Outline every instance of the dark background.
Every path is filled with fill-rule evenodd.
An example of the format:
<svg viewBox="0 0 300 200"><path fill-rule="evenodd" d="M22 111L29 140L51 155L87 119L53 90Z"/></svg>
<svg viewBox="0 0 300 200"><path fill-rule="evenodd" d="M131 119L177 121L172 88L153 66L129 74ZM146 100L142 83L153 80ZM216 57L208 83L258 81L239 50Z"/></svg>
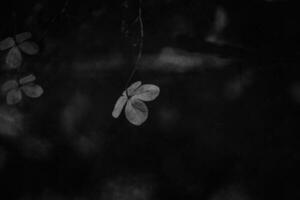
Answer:
<svg viewBox="0 0 300 200"><path fill-rule="evenodd" d="M16 107L6 106L4 97L1 97L1 110L13 110L12 117L21 116L11 134L0 134L0 199L7 199L147 199L286 199L299 197L298 180L296 163L300 157L298 143L298 116L300 100L299 63L299 11L294 1L221 1L199 0L183 1L175 0L143 1L144 45L140 68L132 79L159 85L162 94L155 101L147 103L150 112L148 120L140 127L131 126L122 113L119 119L112 119L111 114L115 102L123 90L136 58L137 49L133 46L138 36L139 26L133 22L138 13L138 1L128 0L128 8L124 9L124 1L69 1L63 13L64 1L33 0L23 1L1 1L0 10L0 40L17 33L28 31L33 32L33 40L40 45L40 55L24 57L24 69L37 75L37 81L44 89L44 95L38 99L26 99ZM216 8L224 8L229 23L221 34L226 44L209 43L205 39L212 29ZM157 65L156 59L170 49L178 55L202 62L179 69L180 65L173 64ZM1 82L10 75L1 69ZM0 120L0 126L6 127L5 122ZM6 54L0 53L2 63ZM128 36L123 30L128 29Z"/></svg>

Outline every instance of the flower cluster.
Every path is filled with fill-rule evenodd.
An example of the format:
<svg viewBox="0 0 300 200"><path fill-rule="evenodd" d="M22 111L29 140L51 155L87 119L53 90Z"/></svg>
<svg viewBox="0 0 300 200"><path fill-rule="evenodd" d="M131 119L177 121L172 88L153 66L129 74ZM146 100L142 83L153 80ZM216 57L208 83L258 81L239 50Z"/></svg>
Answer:
<svg viewBox="0 0 300 200"><path fill-rule="evenodd" d="M22 52L29 55L33 55L38 53L39 49L38 45L34 42L29 40L33 35L29 32L26 32L15 35L14 37L8 37L0 42L0 51L8 51L5 58L6 68L9 70L18 69L22 64L23 59L21 51ZM16 80L18 79L11 79L4 82L1 88L1 92L6 96L6 100L7 104L12 105L19 103L22 99L23 94L29 97L35 98L40 96L44 93L42 87L34 83L36 77L32 74L31 74Z"/></svg>

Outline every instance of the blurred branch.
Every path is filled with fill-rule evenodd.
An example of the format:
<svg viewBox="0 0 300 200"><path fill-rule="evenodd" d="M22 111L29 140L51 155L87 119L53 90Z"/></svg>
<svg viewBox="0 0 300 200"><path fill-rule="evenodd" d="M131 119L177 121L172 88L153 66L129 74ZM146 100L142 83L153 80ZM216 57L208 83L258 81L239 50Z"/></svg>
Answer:
<svg viewBox="0 0 300 200"><path fill-rule="evenodd" d="M51 27L51 25L53 25L58 18L60 16L66 13L66 10L69 5L69 0L65 0L64 6L62 8L59 13L58 13L49 21L48 26L42 35L43 36L39 39L42 40L45 38L49 31Z"/></svg>
<svg viewBox="0 0 300 200"><path fill-rule="evenodd" d="M299 56L300 52L295 51L294 49L284 48L279 48L267 47L269 46L259 48L255 47L251 47L244 45L236 45L231 43L220 45L200 40L196 40L192 38L190 39L186 38L179 41L175 46L177 48L184 49L188 51L206 54L211 54L218 55L223 58L235 59L240 60L246 61L249 63L253 63L256 67L260 68L261 64L271 64L281 62L285 62L298 61Z"/></svg>

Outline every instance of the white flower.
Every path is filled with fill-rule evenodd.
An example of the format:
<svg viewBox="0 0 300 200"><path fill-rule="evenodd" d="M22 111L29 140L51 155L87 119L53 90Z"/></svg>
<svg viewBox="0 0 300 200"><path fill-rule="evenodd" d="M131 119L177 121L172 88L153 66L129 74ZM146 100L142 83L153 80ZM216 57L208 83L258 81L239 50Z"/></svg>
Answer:
<svg viewBox="0 0 300 200"><path fill-rule="evenodd" d="M143 101L151 101L158 97L160 90L158 86L150 84L144 84L143 86L141 81L138 81L134 83L123 92L122 96L120 96L115 105L113 110L112 115L114 118L118 118L122 111L126 103L125 111L125 115L129 122L137 126L141 125L143 123L147 120L148 116L148 109L146 105Z"/></svg>
<svg viewBox="0 0 300 200"><path fill-rule="evenodd" d="M6 64L7 64L9 68L13 69L17 68L21 65L22 61L22 56L21 51L29 55L33 55L37 53L38 53L39 49L38 45L35 43L31 41L26 41L32 37L32 34L29 32L23 32L25 33L16 34L14 38L12 37L8 37L0 42L0 49L1 51L10 49L9 50L6 57Z"/></svg>
<svg viewBox="0 0 300 200"><path fill-rule="evenodd" d="M32 74L29 75L22 78L18 81L13 79L14 80L9 80L4 83L1 88L2 93L6 94L6 100L7 104L11 105L19 103L22 99L22 92L27 96L32 98L36 98L42 95L43 91L42 87L38 85L33 83L33 81L37 78Z"/></svg>

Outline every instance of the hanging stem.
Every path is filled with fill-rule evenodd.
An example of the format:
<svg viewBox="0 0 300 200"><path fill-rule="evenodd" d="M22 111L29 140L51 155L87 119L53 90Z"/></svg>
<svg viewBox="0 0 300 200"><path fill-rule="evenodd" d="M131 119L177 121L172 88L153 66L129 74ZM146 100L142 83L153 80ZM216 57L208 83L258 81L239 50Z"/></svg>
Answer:
<svg viewBox="0 0 300 200"><path fill-rule="evenodd" d="M139 39L138 54L134 64L133 68L125 85L125 90L127 93L127 88L133 77L138 68L138 65L140 60L142 56L143 47L144 31L144 27L142 17L142 0L139 0L139 8L138 12L137 21L138 22L140 27L139 28L140 32Z"/></svg>

